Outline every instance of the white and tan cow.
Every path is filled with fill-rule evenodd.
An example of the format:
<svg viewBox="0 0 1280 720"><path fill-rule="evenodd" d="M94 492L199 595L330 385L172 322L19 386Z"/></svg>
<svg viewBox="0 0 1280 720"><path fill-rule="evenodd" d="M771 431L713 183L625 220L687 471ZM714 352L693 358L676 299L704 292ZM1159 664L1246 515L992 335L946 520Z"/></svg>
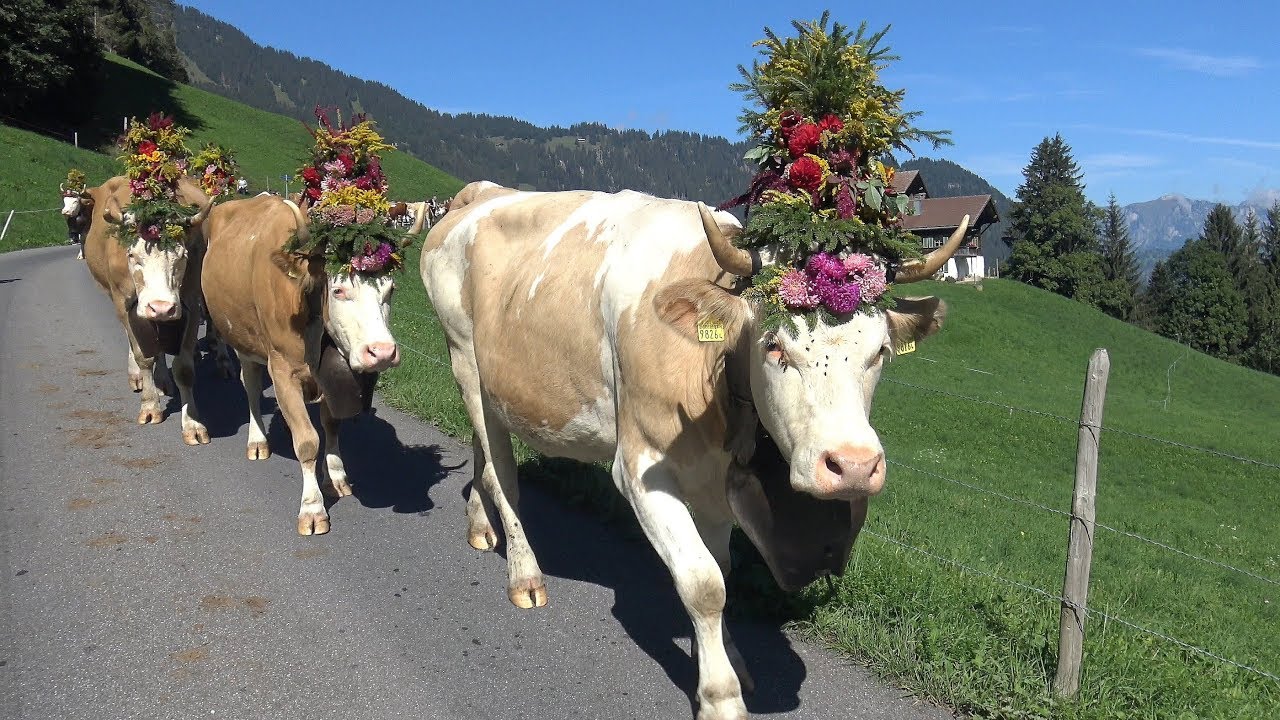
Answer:
<svg viewBox="0 0 1280 720"><path fill-rule="evenodd" d="M61 213L66 221L68 232L68 243L78 246L77 259L84 259L83 242L92 222L92 217L94 206L94 199L87 188L76 192L67 192L64 185L60 185L63 203Z"/></svg>
<svg viewBox="0 0 1280 720"><path fill-rule="evenodd" d="M200 272L203 244L199 228L211 204L196 182L184 177L179 181L177 197L181 204L200 208L194 217L183 221L188 227L183 242L167 249L139 237L132 221L121 212L132 201L127 179L121 175L87 191L91 198L90 207L100 208L102 223L96 217L85 238L83 252L91 275L108 294L128 337L128 377L131 390L142 392L138 424L161 423L165 418L158 385L176 384L182 405L181 429L184 442L191 445L209 443L208 431L200 420L193 393L195 348L201 319ZM165 353L175 355L171 377L165 361Z"/></svg>
<svg viewBox="0 0 1280 720"><path fill-rule="evenodd" d="M388 325L394 283L388 275L375 280L359 276L328 276L324 257L287 254L281 249L295 232L307 238L307 224L298 206L275 195L219 203L203 226L209 247L202 274L206 306L219 336L237 351L250 412L247 457L252 460L268 459L270 452L260 410L263 366L271 376L279 408L291 432L294 451L302 469L303 487L297 529L303 535L328 533L330 525L317 474L318 436L305 404L318 401L325 438L325 494L337 497L351 494L338 443L339 421L367 409L377 373L399 364L399 351ZM421 232L421 219L409 233Z"/></svg>
<svg viewBox="0 0 1280 720"><path fill-rule="evenodd" d="M510 599L519 607L541 606L548 600L543 577L516 513L518 489L510 433L546 455L612 463L613 479L666 566L694 625L700 720L746 718L741 692L751 681L722 621L731 526L740 522L783 587L799 586L822 571L842 571L869 497L881 491L886 478L884 451L868 417L882 365L902 341L923 339L939 329L946 307L934 298L899 300L897 311L856 314L838 324L763 333L756 309L735 291L763 260L733 246L729 238L741 228L733 217L696 204L628 192L521 192L486 183L473 183L461 191L423 246L421 276L445 330L453 371L475 432L476 476L467 504L469 544L490 550L498 543L493 523L500 519L506 537ZM813 559L800 558L785 545L808 513L835 530L831 537L811 537ZM930 276L963 239L963 226L945 247L899 271L899 284ZM699 342L698 323L710 321L724 328L723 342ZM767 442L774 458L752 458L757 439Z"/></svg>

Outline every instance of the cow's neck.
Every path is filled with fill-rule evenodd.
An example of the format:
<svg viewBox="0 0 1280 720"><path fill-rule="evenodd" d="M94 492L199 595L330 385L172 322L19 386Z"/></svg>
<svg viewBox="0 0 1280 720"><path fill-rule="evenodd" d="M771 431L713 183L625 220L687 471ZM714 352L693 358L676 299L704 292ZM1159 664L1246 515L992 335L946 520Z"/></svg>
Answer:
<svg viewBox="0 0 1280 720"><path fill-rule="evenodd" d="M325 335L324 321L327 292L327 275L322 279L318 279L304 297L304 302L306 310L306 319L303 332L304 346L304 358L307 365L314 371L318 368L322 350L322 341Z"/></svg>

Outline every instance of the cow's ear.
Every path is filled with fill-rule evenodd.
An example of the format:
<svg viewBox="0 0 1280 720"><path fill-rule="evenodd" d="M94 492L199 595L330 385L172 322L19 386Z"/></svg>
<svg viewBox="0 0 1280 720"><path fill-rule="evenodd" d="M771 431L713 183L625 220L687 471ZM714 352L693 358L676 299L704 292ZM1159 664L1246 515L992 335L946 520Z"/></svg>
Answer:
<svg viewBox="0 0 1280 720"><path fill-rule="evenodd" d="M83 207L90 208L94 207L95 201L92 195L86 191L81 193L79 197L80 202Z"/></svg>
<svg viewBox="0 0 1280 720"><path fill-rule="evenodd" d="M323 267L323 258L317 258L306 254L285 252L281 250L277 250L272 253L271 258L273 264L283 272L305 292L313 288Z"/></svg>
<svg viewBox="0 0 1280 720"><path fill-rule="evenodd" d="M690 279L674 282L661 289L654 298L654 307L659 318L684 336L695 340L699 339L699 323L705 328L723 328L725 341L732 345L750 316L749 305L739 297L710 281L701 279Z"/></svg>
<svg viewBox="0 0 1280 720"><path fill-rule="evenodd" d="M946 304L937 297L902 298L896 299L896 308L887 312L890 337L897 347L908 343L921 341L937 332L943 324L947 309Z"/></svg>

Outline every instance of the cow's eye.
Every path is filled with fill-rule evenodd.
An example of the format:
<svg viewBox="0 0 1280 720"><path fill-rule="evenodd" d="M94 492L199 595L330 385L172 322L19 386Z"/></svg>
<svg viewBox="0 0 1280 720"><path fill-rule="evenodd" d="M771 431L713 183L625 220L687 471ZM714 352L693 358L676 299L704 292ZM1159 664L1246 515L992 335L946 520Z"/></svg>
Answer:
<svg viewBox="0 0 1280 720"><path fill-rule="evenodd" d="M335 287L332 291L332 298L341 300L345 298L346 294L344 289L340 287Z"/></svg>

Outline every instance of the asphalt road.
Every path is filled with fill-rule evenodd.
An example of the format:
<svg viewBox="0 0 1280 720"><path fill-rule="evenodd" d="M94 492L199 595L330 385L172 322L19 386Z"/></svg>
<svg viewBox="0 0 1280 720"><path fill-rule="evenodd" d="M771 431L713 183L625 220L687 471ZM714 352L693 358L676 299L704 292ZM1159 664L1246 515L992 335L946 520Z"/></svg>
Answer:
<svg viewBox="0 0 1280 720"><path fill-rule="evenodd" d="M506 600L504 559L466 546L463 494L471 452L432 427L384 406L344 428L343 449L356 494L333 505L331 534L302 538L294 530L301 480L283 421L271 416L269 437L275 456L263 463L244 459L246 408L238 380L219 381L202 362L196 389L213 444L186 448L175 415L158 426L136 426L137 397L126 389L124 336L103 296L70 246L0 254L0 717L26 720L228 718L460 719L531 718L690 718L695 668L688 657L689 623L655 554L640 541L621 539L595 519L527 488L521 497L527 530L547 576L550 605L538 610L517 610ZM747 702L753 716L785 718L949 718L815 647L792 640L776 627L740 623L730 625L760 688Z"/></svg>

